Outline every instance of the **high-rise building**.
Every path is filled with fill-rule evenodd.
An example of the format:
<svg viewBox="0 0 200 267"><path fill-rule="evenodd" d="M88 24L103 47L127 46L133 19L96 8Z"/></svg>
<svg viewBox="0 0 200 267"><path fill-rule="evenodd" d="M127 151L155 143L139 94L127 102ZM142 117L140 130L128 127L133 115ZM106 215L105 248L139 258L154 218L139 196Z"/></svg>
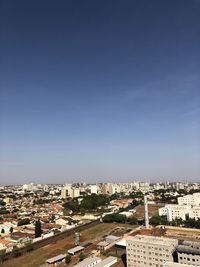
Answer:
<svg viewBox="0 0 200 267"><path fill-rule="evenodd" d="M90 188L91 194L97 194L98 193L98 189L97 185L91 185Z"/></svg>

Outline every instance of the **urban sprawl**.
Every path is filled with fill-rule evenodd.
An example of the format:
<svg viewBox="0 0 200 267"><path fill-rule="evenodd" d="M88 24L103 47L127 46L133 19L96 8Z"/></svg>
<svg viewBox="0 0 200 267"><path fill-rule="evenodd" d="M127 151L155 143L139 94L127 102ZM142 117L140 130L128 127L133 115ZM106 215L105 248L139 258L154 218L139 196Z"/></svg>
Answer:
<svg viewBox="0 0 200 267"><path fill-rule="evenodd" d="M183 267L200 266L200 183L179 182L175 183L168 182L164 183L134 182L130 183L99 183L93 184L81 183L65 184L61 185L53 184L44 185L31 183L22 185L0 186L0 264L6 267L11 266L44 266L109 267L120 267L124 266L131 267ZM27 260L27 265L22 265Z"/></svg>

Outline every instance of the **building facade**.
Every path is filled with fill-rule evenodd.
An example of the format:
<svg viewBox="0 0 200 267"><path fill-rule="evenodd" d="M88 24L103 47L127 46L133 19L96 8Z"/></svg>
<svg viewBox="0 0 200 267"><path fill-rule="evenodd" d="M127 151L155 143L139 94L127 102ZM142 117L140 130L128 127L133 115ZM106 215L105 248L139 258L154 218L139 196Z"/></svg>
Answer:
<svg viewBox="0 0 200 267"><path fill-rule="evenodd" d="M175 239L164 238L160 237L156 237L140 235L136 235L136 236L131 238L127 240L126 252L127 256L127 267L163 267L164 263L168 261L174 261L173 256L173 255L178 244L178 241Z"/></svg>

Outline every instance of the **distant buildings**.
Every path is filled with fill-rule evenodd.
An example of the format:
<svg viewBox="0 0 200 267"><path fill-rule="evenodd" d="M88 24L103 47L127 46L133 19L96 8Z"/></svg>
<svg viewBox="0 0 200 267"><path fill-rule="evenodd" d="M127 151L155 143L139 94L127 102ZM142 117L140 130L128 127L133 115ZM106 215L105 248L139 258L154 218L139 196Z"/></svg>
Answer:
<svg viewBox="0 0 200 267"><path fill-rule="evenodd" d="M98 186L96 185L90 185L90 190L91 194L98 194Z"/></svg>
<svg viewBox="0 0 200 267"><path fill-rule="evenodd" d="M67 197L74 198L79 197L80 195L80 190L79 188L75 188L70 185L72 184L69 184L62 188L61 193L61 198L66 199Z"/></svg>
<svg viewBox="0 0 200 267"><path fill-rule="evenodd" d="M32 183L28 184L24 184L22 187L22 190L25 192L33 192L34 190L34 184Z"/></svg>

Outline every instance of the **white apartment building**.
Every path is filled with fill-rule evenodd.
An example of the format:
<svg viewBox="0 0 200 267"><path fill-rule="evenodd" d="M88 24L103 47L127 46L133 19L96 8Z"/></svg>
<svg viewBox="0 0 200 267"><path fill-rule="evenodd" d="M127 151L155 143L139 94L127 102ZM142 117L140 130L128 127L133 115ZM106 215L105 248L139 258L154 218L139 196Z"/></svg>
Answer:
<svg viewBox="0 0 200 267"><path fill-rule="evenodd" d="M170 261L168 262L173 262L173 254L178 244L178 240L160 237L156 237L140 235L136 235L126 241L127 267L163 267L164 263Z"/></svg>
<svg viewBox="0 0 200 267"><path fill-rule="evenodd" d="M80 189L78 188L73 188L71 191L71 198L75 198L80 196Z"/></svg>
<svg viewBox="0 0 200 267"><path fill-rule="evenodd" d="M200 218L200 205L199 207L195 206L196 207L191 207L193 208L189 209L189 218L192 218L196 220L199 218Z"/></svg>
<svg viewBox="0 0 200 267"><path fill-rule="evenodd" d="M178 197L178 204L169 204L165 205L165 207L159 209L159 214L160 216L164 215L167 216L167 220L170 221L181 218L182 220L186 220L186 217L192 218L198 220L196 219L200 218L200 193L195 193L192 195L187 195L182 197Z"/></svg>
<svg viewBox="0 0 200 267"><path fill-rule="evenodd" d="M64 199L68 197L72 198L79 197L80 195L80 189L78 188L72 188L71 185L66 185L66 186L62 188L61 193L61 199L62 197Z"/></svg>
<svg viewBox="0 0 200 267"><path fill-rule="evenodd" d="M187 213L189 216L190 209L191 211L191 206L187 206L174 204L168 204L161 208L159 210L159 216L167 216L167 220L170 221L177 219L187 220L186 219Z"/></svg>
<svg viewBox="0 0 200 267"><path fill-rule="evenodd" d="M62 199L66 199L68 195L68 192L66 188L65 187L61 189L61 197Z"/></svg>
<svg viewBox="0 0 200 267"><path fill-rule="evenodd" d="M107 194L111 195L117 193L118 193L122 190L120 190L120 186L118 184L110 183L105 183L107 184L103 184L102 191L103 194Z"/></svg>
<svg viewBox="0 0 200 267"><path fill-rule="evenodd" d="M34 190L34 184L32 183L28 184L24 184L22 187L22 189L24 192L28 191L29 192L33 192Z"/></svg>
<svg viewBox="0 0 200 267"><path fill-rule="evenodd" d="M182 197L178 197L178 204L181 205L199 206L200 206L200 193L195 193L191 195L186 195Z"/></svg>
<svg viewBox="0 0 200 267"><path fill-rule="evenodd" d="M91 194L97 194L98 192L98 186L96 185L90 185L90 188Z"/></svg>
<svg viewBox="0 0 200 267"><path fill-rule="evenodd" d="M140 182L139 185L139 189L142 193L146 193L150 191L150 184L147 182Z"/></svg>

